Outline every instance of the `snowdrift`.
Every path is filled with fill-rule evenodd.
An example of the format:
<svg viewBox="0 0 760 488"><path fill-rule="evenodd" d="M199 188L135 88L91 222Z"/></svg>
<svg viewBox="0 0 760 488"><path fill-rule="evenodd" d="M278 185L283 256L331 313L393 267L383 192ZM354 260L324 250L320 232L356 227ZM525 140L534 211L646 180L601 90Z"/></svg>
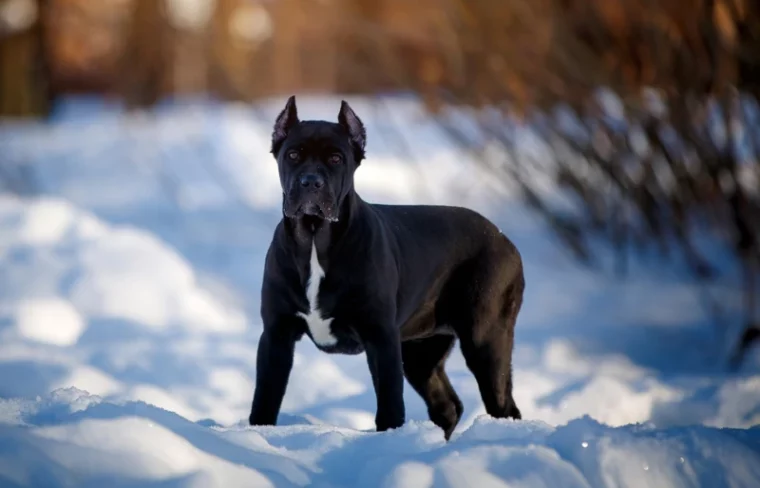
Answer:
<svg viewBox="0 0 760 488"><path fill-rule="evenodd" d="M204 426L143 402L109 403L75 389L65 389L37 401L0 401L0 460L0 485L5 486L187 486L198 487L383 486L419 488L447 486L581 488L595 486L636 487L753 487L760 478L760 428L741 430L696 427L661 430L641 425L613 428L604 426L585 416L555 428L539 421L500 421L480 416L471 427L446 444L439 430L430 422L413 422L395 431L380 434L324 425L311 425L297 419L290 425L265 428Z"/></svg>

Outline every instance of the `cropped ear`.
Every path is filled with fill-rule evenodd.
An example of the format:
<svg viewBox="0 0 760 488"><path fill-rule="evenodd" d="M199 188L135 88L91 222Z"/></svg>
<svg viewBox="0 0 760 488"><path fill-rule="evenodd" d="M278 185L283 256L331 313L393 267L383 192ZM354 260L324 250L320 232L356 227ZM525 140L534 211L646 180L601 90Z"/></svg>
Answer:
<svg viewBox="0 0 760 488"><path fill-rule="evenodd" d="M290 96L287 101L286 105L277 118L274 127L272 135L272 140L271 153L276 155L291 128L299 123L295 98L295 96Z"/></svg>
<svg viewBox="0 0 760 488"><path fill-rule="evenodd" d="M352 147L354 151L355 160L358 164L365 157L366 133L365 127L362 122L348 104L348 103L342 100L337 122L347 130Z"/></svg>

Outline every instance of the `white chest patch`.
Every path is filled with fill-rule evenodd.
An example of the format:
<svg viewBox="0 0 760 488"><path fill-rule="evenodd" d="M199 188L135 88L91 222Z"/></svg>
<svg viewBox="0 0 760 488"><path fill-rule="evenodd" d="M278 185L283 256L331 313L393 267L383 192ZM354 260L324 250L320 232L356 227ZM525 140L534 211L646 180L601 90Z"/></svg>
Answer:
<svg viewBox="0 0 760 488"><path fill-rule="evenodd" d="M337 344L337 338L333 336L330 327L333 318L323 318L318 307L318 294L320 285L324 275L324 271L320 265L317 256L316 244L312 244L312 249L310 263L310 276L307 284L306 293L309 304L309 312L305 313L299 312L298 315L303 318L306 322L314 341L321 346L331 346Z"/></svg>

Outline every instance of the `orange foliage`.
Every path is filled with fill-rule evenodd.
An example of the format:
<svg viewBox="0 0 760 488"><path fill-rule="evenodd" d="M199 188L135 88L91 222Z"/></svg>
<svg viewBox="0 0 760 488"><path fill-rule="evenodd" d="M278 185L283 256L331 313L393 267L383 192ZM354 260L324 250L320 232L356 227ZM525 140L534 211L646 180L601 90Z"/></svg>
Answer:
<svg viewBox="0 0 760 488"><path fill-rule="evenodd" d="M455 0L451 18L457 40L454 52L443 53L448 59L464 57L466 65L443 79L440 87L458 103L477 104L508 100L519 107L544 107L560 101L573 103L587 98L590 92L601 85L608 86L625 96L639 94L643 86L658 88L668 93L704 95L721 92L730 86L745 87L757 86L758 81L746 67L757 65L760 60L760 8L755 0L510 0L506 9L504 2L497 0Z"/></svg>

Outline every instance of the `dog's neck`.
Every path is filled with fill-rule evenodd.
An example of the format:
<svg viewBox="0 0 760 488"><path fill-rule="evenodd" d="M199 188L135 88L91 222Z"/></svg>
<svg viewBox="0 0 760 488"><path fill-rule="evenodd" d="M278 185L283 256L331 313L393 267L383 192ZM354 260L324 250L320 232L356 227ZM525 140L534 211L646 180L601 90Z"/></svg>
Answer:
<svg viewBox="0 0 760 488"><path fill-rule="evenodd" d="M342 201L338 221L329 221L318 217L305 215L298 218L290 218L283 215L283 219L287 231L297 248L303 252L311 251L312 246L316 246L319 256L326 256L332 248L349 236L359 215L364 209L365 204L353 188Z"/></svg>

